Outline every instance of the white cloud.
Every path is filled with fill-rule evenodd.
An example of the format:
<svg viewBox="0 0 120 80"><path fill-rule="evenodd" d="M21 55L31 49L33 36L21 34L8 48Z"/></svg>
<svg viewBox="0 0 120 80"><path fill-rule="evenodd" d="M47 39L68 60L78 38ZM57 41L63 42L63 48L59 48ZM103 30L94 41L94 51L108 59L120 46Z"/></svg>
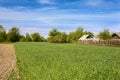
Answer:
<svg viewBox="0 0 120 80"><path fill-rule="evenodd" d="M85 0L84 4L87 6L100 8L103 9L108 9L106 10L115 9L119 9L120 8L119 4L120 6L120 1L118 0L119 1L107 0Z"/></svg>
<svg viewBox="0 0 120 80"><path fill-rule="evenodd" d="M43 11L52 10L56 10L58 8L56 7L45 7L37 10Z"/></svg>
<svg viewBox="0 0 120 80"><path fill-rule="evenodd" d="M41 4L57 4L51 0L39 0L37 1Z"/></svg>
<svg viewBox="0 0 120 80"><path fill-rule="evenodd" d="M63 11L55 9L54 7L50 8L48 6L48 8L39 9L39 10L23 11L17 11L5 8L1 8L0 6L0 19L4 19L5 21L5 19L10 20L33 20L40 21L45 23L49 23L50 25L50 23L55 24L56 21L63 20L69 20L69 21L71 20L84 21L82 20L86 21L84 20L88 21L89 20L95 21L114 20L118 20L119 22L120 18L120 12L113 13L103 14L105 13L101 14L76 14L68 13L67 11L63 10ZM50 9L51 11L52 12L47 11ZM65 21L67 22L69 22L67 21Z"/></svg>
<svg viewBox="0 0 120 80"><path fill-rule="evenodd" d="M90 0L86 1L86 4L90 6L97 6L104 3L104 1L102 0Z"/></svg>
<svg viewBox="0 0 120 80"><path fill-rule="evenodd" d="M29 33L38 32L45 36L47 36L48 32L49 32L50 28L56 27L60 29L62 30L60 31L66 31L67 33L73 30L73 32L75 28L79 26L83 26L85 30L89 30L95 32L93 33L97 33L101 30L102 30L108 26L107 28L108 28L112 31L118 31L116 32L120 31L120 25L116 23L113 25L112 25L109 23L107 23L111 25L107 25L106 26L105 21L111 20L112 21L120 22L120 12L111 13L103 14L105 13L93 14L75 14L68 12L70 11L64 10L59 10L53 7L51 8L47 7L49 8L44 8L35 10L23 11L18 11L17 8L12 10L8 8L6 8L0 7L0 20L8 20L13 21L13 24L15 24L16 24L16 20L19 20L23 22L18 22L17 25L15 26L20 26L18 25L24 26L24 24L32 24L30 23L22 23L25 21L29 21L27 22L32 21L30 22L34 21L38 21L39 22L34 24L37 25L41 25L41 21L43 24L47 24L47 26L53 26L48 29L48 27L43 28L39 27L29 26L28 28L24 27L20 27L21 30L23 34L27 32ZM67 29L63 29L66 27L67 27ZM0 24L2 24L1 21ZM15 25L13 25L11 25L13 26ZM6 23L7 25L7 22Z"/></svg>

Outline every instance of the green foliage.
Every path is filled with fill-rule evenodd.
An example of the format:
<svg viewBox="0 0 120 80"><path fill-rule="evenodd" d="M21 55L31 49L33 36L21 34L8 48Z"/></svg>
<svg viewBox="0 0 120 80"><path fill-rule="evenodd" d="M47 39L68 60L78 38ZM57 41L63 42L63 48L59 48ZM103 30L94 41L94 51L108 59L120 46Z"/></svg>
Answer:
<svg viewBox="0 0 120 80"><path fill-rule="evenodd" d="M70 32L68 36L65 32L61 32L56 29L52 29L49 33L48 41L51 42L56 43L60 43L73 42L71 43L77 42L79 38L85 34L89 34L93 36L94 34L91 32L89 32L85 31L85 33L82 27L79 27L75 30L77 31L71 32Z"/></svg>
<svg viewBox="0 0 120 80"><path fill-rule="evenodd" d="M19 42L17 41L26 42L33 42L31 41L37 42L41 42L46 41L46 39L38 33L34 33L31 35L28 34L30 33L26 33L26 36L20 34L19 28L14 27L10 29L8 33L6 35L6 32L3 26L1 24L0 26L0 42L6 42L4 41L11 42ZM55 29L53 29L49 32L49 36L47 40L48 42L59 43L64 43L69 42L73 43L77 42L80 37L84 35L88 34L92 36L94 36L93 32L87 31L83 31L85 30L81 27L78 27L75 31L71 32L67 35L65 32L61 32L54 28ZM112 38L111 34L109 30L110 29L104 29L104 31L100 32L98 35L99 38L104 40L108 40Z"/></svg>
<svg viewBox="0 0 120 80"><path fill-rule="evenodd" d="M26 33L26 36L25 41L27 42L31 42L32 41L32 37L28 34L30 33Z"/></svg>
<svg viewBox="0 0 120 80"><path fill-rule="evenodd" d="M77 40L82 36L84 35L84 31L82 27L78 27L75 32L76 36L76 40Z"/></svg>
<svg viewBox="0 0 120 80"><path fill-rule="evenodd" d="M70 42L74 42L78 41L79 38L84 35L84 31L82 27L78 27L75 32L71 32L68 36L67 41Z"/></svg>
<svg viewBox="0 0 120 80"><path fill-rule="evenodd" d="M6 32L3 26L1 24L0 27L0 42L4 42L6 39Z"/></svg>
<svg viewBox="0 0 120 80"><path fill-rule="evenodd" d="M57 43L65 43L67 38L67 34L65 32L61 32L56 29L52 29L49 33L48 41L50 42Z"/></svg>
<svg viewBox="0 0 120 80"><path fill-rule="evenodd" d="M16 77L18 77L17 73L14 69L10 71L9 75L7 80L18 80L18 78Z"/></svg>
<svg viewBox="0 0 120 80"><path fill-rule="evenodd" d="M84 34L89 34L90 36L94 36L93 32L87 31L85 31Z"/></svg>
<svg viewBox="0 0 120 80"><path fill-rule="evenodd" d="M104 29L104 31L100 32L98 36L100 39L106 40L111 39L112 36L111 35L109 29Z"/></svg>
<svg viewBox="0 0 120 80"><path fill-rule="evenodd" d="M59 31L58 30L54 28L55 29L53 29L49 32L49 36L53 36L54 37L59 34Z"/></svg>
<svg viewBox="0 0 120 80"><path fill-rule="evenodd" d="M20 32L18 28L14 27L10 29L7 35L7 41L14 42L20 41L19 40L20 36Z"/></svg>
<svg viewBox="0 0 120 80"><path fill-rule="evenodd" d="M32 40L35 42L43 42L43 37L41 37L39 33L33 33L32 36Z"/></svg>
<svg viewBox="0 0 120 80"><path fill-rule="evenodd" d="M59 36L58 34L59 38L59 42L61 43L65 43L67 38L67 34L65 32L61 32Z"/></svg>
<svg viewBox="0 0 120 80"><path fill-rule="evenodd" d="M75 32L70 32L67 38L67 42L75 42L76 37L75 36Z"/></svg>
<svg viewBox="0 0 120 80"><path fill-rule="evenodd" d="M24 35L20 35L20 40L18 41L23 42L27 41L26 40L25 36Z"/></svg>
<svg viewBox="0 0 120 80"><path fill-rule="evenodd" d="M119 80L120 78L120 47L113 47L95 46L85 45L67 44L62 44L44 43L25 43L19 42L21 43L15 43L15 48L17 57L19 62L18 66L20 78L19 80Z"/></svg>

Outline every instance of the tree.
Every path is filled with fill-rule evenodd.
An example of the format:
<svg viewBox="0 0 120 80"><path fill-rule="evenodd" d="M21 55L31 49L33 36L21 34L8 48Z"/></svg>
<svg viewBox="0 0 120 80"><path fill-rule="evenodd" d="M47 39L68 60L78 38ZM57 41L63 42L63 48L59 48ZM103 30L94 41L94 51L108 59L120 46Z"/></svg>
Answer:
<svg viewBox="0 0 120 80"><path fill-rule="evenodd" d="M20 40L18 41L23 42L27 41L26 40L25 36L24 35L20 35Z"/></svg>
<svg viewBox="0 0 120 80"><path fill-rule="evenodd" d="M58 32L60 33L53 38L54 40L54 42L59 43L65 43L67 38L67 34L64 32Z"/></svg>
<svg viewBox="0 0 120 80"><path fill-rule="evenodd" d="M75 32L70 32L67 38L67 42L74 42L78 41L79 38L84 35L84 31L82 27L78 27Z"/></svg>
<svg viewBox="0 0 120 80"><path fill-rule="evenodd" d="M41 42L46 42L47 41L42 35L41 38Z"/></svg>
<svg viewBox="0 0 120 80"><path fill-rule="evenodd" d="M14 27L10 29L7 35L7 41L15 42L19 41L20 37L20 32L18 28Z"/></svg>
<svg viewBox="0 0 120 80"><path fill-rule="evenodd" d="M59 43L60 41L60 43L64 43L67 42L67 34L65 32L61 32L60 35Z"/></svg>
<svg viewBox="0 0 120 80"><path fill-rule="evenodd" d="M50 35L47 39L48 42L55 43L56 42L55 37L51 36Z"/></svg>
<svg viewBox="0 0 120 80"><path fill-rule="evenodd" d="M55 28L53 29L49 32L49 36L47 40L50 42L56 43L57 41L57 36L60 32L56 29Z"/></svg>
<svg viewBox="0 0 120 80"><path fill-rule="evenodd" d="M33 33L32 36L32 40L35 42L42 42L43 41L42 38L39 33Z"/></svg>
<svg viewBox="0 0 120 80"><path fill-rule="evenodd" d="M98 36L100 39L106 40L111 39L111 35L109 29L104 29L104 31L100 32Z"/></svg>
<svg viewBox="0 0 120 80"><path fill-rule="evenodd" d="M49 33L48 41L50 42L57 43L65 43L67 38L67 34L65 32L61 32L56 29L52 29Z"/></svg>
<svg viewBox="0 0 120 80"><path fill-rule="evenodd" d="M82 27L78 27L75 32L75 39L77 42L79 38L84 35L84 31Z"/></svg>
<svg viewBox="0 0 120 80"><path fill-rule="evenodd" d="M54 28L55 29L53 29L49 32L49 36L53 36L54 37L59 34L59 31L58 30Z"/></svg>
<svg viewBox="0 0 120 80"><path fill-rule="evenodd" d="M68 36L67 37L67 42L75 42L76 39L75 34L77 33L73 32L70 32Z"/></svg>
<svg viewBox="0 0 120 80"><path fill-rule="evenodd" d="M94 36L93 32L86 31L83 33L87 35L88 33L90 36Z"/></svg>
<svg viewBox="0 0 120 80"><path fill-rule="evenodd" d="M1 24L0 27L0 42L4 42L6 39L6 32L3 26Z"/></svg>
<svg viewBox="0 0 120 80"><path fill-rule="evenodd" d="M32 37L28 34L30 33L26 33L25 41L27 42L31 42L32 41Z"/></svg>

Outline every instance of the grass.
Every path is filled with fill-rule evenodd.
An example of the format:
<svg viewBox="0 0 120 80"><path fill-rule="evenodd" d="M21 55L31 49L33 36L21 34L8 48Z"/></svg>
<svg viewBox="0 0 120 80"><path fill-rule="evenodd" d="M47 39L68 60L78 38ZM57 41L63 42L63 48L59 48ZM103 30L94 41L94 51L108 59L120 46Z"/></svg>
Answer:
<svg viewBox="0 0 120 80"><path fill-rule="evenodd" d="M0 44L12 44L14 42L0 42Z"/></svg>
<svg viewBox="0 0 120 80"><path fill-rule="evenodd" d="M20 80L120 80L120 47L114 47L96 46L85 45L69 44L61 44L43 43L33 43L35 42L27 43L28 42L24 43L21 42L13 44L15 45L15 46L18 63L17 68L18 66L20 76Z"/></svg>

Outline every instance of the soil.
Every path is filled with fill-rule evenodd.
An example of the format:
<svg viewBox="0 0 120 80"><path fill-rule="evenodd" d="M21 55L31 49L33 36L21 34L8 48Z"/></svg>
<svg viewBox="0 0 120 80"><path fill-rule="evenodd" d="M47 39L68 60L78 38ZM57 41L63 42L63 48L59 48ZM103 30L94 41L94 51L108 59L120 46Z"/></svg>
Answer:
<svg viewBox="0 0 120 80"><path fill-rule="evenodd" d="M0 80L6 80L10 71L14 69L16 65L16 59L14 47L12 44L0 44Z"/></svg>

